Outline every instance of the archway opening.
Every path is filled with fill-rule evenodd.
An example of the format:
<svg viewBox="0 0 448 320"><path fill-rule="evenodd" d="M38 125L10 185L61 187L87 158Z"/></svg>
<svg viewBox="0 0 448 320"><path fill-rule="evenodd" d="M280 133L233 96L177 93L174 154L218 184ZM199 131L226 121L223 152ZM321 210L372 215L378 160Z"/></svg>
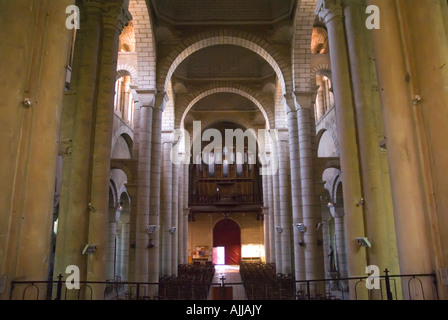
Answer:
<svg viewBox="0 0 448 320"><path fill-rule="evenodd" d="M223 247L224 259L224 264L229 265L239 265L241 261L241 229L235 221L229 219L225 219L218 222L215 226L213 232L213 246L214 260L216 261L221 260L219 255Z"/></svg>

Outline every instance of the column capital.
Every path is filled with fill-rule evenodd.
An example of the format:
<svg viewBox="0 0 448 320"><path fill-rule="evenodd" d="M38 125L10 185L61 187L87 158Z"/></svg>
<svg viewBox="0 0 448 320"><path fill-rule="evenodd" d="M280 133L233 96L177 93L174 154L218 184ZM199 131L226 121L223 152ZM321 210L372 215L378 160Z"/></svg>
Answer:
<svg viewBox="0 0 448 320"><path fill-rule="evenodd" d="M184 207L183 210L183 216L188 217L190 213L191 209L192 208L188 208Z"/></svg>
<svg viewBox="0 0 448 320"><path fill-rule="evenodd" d="M367 6L366 1L360 0L342 0L342 3L343 7L354 6L365 7Z"/></svg>
<svg viewBox="0 0 448 320"><path fill-rule="evenodd" d="M287 113L296 112L299 108L296 98L295 92L287 92L284 96L285 101L286 105L286 111Z"/></svg>
<svg viewBox="0 0 448 320"><path fill-rule="evenodd" d="M317 93L317 89L316 91L295 91L294 94L296 98L299 108L297 109L312 109L314 106L316 98Z"/></svg>
<svg viewBox="0 0 448 320"><path fill-rule="evenodd" d="M103 22L104 26L116 29L120 34L123 29L132 20L132 16L128 10L129 0L114 0L108 1L103 3Z"/></svg>
<svg viewBox="0 0 448 320"><path fill-rule="evenodd" d="M343 16L342 1L344 0L319 0L316 10L316 15L318 15L320 20L327 24L333 20L337 18L342 18Z"/></svg>
<svg viewBox="0 0 448 320"><path fill-rule="evenodd" d="M149 107L153 108L154 107L155 101L156 90L151 90L139 89L135 90L135 91L137 95L138 101L140 105L141 108L145 107Z"/></svg>
<svg viewBox="0 0 448 320"><path fill-rule="evenodd" d="M81 3L84 6L85 10L89 11L96 10L100 12L102 9L103 2L100 0L82 0Z"/></svg>
<svg viewBox="0 0 448 320"><path fill-rule="evenodd" d="M169 98L168 97L167 92L163 91L157 91L155 95L155 99L154 108L162 111L163 112L166 106L166 102L167 102Z"/></svg>

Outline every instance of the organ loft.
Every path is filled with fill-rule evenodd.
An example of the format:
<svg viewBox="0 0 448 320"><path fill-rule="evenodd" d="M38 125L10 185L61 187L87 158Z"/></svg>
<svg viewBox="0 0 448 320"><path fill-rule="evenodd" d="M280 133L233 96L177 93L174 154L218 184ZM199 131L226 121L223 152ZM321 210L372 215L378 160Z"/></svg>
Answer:
<svg viewBox="0 0 448 320"><path fill-rule="evenodd" d="M443 0L4 0L0 1L0 93L0 141L3 149L0 155L0 299L5 300L225 300L443 300L448 298L448 157L448 4Z"/></svg>

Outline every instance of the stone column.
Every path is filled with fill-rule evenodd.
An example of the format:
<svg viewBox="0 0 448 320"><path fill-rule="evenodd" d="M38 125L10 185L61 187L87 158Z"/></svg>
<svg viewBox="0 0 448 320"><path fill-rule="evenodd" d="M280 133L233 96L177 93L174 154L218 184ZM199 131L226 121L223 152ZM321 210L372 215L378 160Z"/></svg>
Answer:
<svg viewBox="0 0 448 320"><path fill-rule="evenodd" d="M92 209L89 215L89 228L88 243L99 245L95 254L88 255L87 281L104 281L106 277L106 258L109 188L110 174L111 144L113 125L114 90L116 78L119 36L125 25L132 19L126 7L122 6L122 1L113 1L103 5L103 15L102 40L100 58L100 69L96 103L93 142L93 150L91 162L92 169L91 174L90 201ZM94 290L94 299L103 299L104 293L99 290Z"/></svg>
<svg viewBox="0 0 448 320"><path fill-rule="evenodd" d="M420 93L413 82L415 75L412 69L414 52L408 47L408 41L414 34L418 28L426 28L425 23L417 24L414 30L410 23L406 25L405 15L407 9L396 1L387 0L383 1L368 0L369 4L378 6L381 11L381 28L372 31L379 86L381 97L383 118L386 135L390 172L400 270L402 274L432 273L437 270L436 262L440 256L431 236L438 222L432 221L430 204L433 200L433 195L428 194L427 183L424 177L429 175L431 170L424 166L425 151L419 143L419 139L424 139L420 130L424 124L418 116L420 105L415 95ZM440 21L439 13L431 10L436 9L431 5L414 1L412 8L416 10L415 16L432 17L424 19L431 31L422 34L419 38L423 41L427 37L434 39L432 33L437 31L430 27L432 19ZM431 281L423 281L426 300L434 298ZM439 49L419 42L413 50L424 50L428 52ZM436 70L433 60L429 56L431 67L424 71L431 75L439 75L428 70ZM421 292L416 291L412 293L414 299L422 298ZM428 93L428 100L430 95L435 95L432 88ZM409 298L407 291L403 290L404 297ZM423 63L420 55L416 64ZM430 108L437 108L438 104L432 104ZM426 49L416 49L420 45ZM431 127L431 123L425 123L427 127ZM443 94L442 90L436 94Z"/></svg>
<svg viewBox="0 0 448 320"><path fill-rule="evenodd" d="M138 188L136 184L126 184L126 189L128 194L130 198L130 206L129 229L129 254L128 277L128 281L136 281L136 247L136 229L137 207L138 209L137 202L137 192Z"/></svg>
<svg viewBox="0 0 448 320"><path fill-rule="evenodd" d="M120 220L118 220L116 224L115 237L114 260L114 279L115 277L116 276L121 277L122 263L121 257L122 237L122 224Z"/></svg>
<svg viewBox="0 0 448 320"><path fill-rule="evenodd" d="M116 215L117 211L116 208L112 207L113 208L109 208L109 216L108 214L109 219L108 228L107 247L106 270L106 280L114 279L115 272L114 271L114 264L116 252L116 239L117 235L116 231L117 227Z"/></svg>
<svg viewBox="0 0 448 320"><path fill-rule="evenodd" d="M323 244L324 264L324 270L325 270L324 274L325 278L331 278L331 272L330 263L330 258L329 256L330 250L329 246L332 245L331 230L331 217L329 209L326 201L322 201L321 205L322 225ZM334 252L336 251L333 245ZM327 288L328 286L330 284L327 284Z"/></svg>
<svg viewBox="0 0 448 320"><path fill-rule="evenodd" d="M160 274L159 266L160 258L159 248L160 240L160 212L161 187L162 143L162 114L166 105L167 97L166 92L156 92L155 99L152 123L152 140L151 163L151 178L150 201L149 224L157 226L154 232L150 236L150 240L152 244L151 248L149 251L149 276L148 278L149 282L158 282ZM157 289L154 285L149 288L149 295L152 296L157 295Z"/></svg>
<svg viewBox="0 0 448 320"><path fill-rule="evenodd" d="M170 140L169 134L164 134L163 151L163 158L161 180L162 191L161 198L161 275L172 275L172 257L171 253L172 247L172 234L170 234L170 229L172 226L172 216L173 180L173 170L172 172L173 165L170 159L170 154L172 147L172 143Z"/></svg>
<svg viewBox="0 0 448 320"><path fill-rule="evenodd" d="M179 232L179 217L178 212L179 208L182 204L180 203L181 199L179 196L179 169L178 171L180 165L173 164L170 159L172 167L172 199L171 197L172 205L171 222L171 226L177 228L171 235L172 239L171 252L171 274L177 275L179 260L179 248L178 244Z"/></svg>
<svg viewBox="0 0 448 320"><path fill-rule="evenodd" d="M367 249L367 256L369 264L377 265L383 272L386 268L393 274L398 274L399 272L391 192L387 159L387 154L381 151L380 142L384 136L382 124L380 99L377 90L377 81L370 34L365 26L365 1L355 0L344 0L345 27L349 52L354 102L358 134L360 162L364 200L364 208L366 228L366 235L372 243L372 248ZM375 298L380 298L378 290L371 291Z"/></svg>
<svg viewBox="0 0 448 320"><path fill-rule="evenodd" d="M263 219L264 244L265 254L265 262L268 263L272 262L271 259L272 258L271 245L272 242L270 228L271 223L270 221L272 217L271 214L272 206L271 208L270 198L271 188L269 187L270 179L270 175L265 173L262 175L260 171L260 176L262 180L263 196L263 205L262 209ZM265 139L258 134L258 149L260 154L267 154L266 143ZM262 167L261 163L259 167Z"/></svg>
<svg viewBox="0 0 448 320"><path fill-rule="evenodd" d="M181 210L183 222L183 237L178 239L182 242L180 247L182 251L182 257L183 255L182 263L187 264L188 262L188 225L189 227L188 220L188 216L190 211L188 208L189 203L188 196L189 174L189 163L183 166L183 172L184 177L183 182L184 186L183 187L183 205Z"/></svg>
<svg viewBox="0 0 448 320"><path fill-rule="evenodd" d="M347 257L345 247L344 219L343 208L336 208L334 214L333 212L335 223L335 232L336 242L337 264L340 277L343 278L348 276L347 271Z"/></svg>
<svg viewBox="0 0 448 320"><path fill-rule="evenodd" d="M263 227L264 247L264 253L265 263L268 263L270 260L270 256L271 256L269 243L270 243L269 221L270 217L269 212L269 208L264 206L262 207Z"/></svg>
<svg viewBox="0 0 448 320"><path fill-rule="evenodd" d="M415 1L408 2L400 0L398 4L399 11L407 16L402 23L403 35L413 35L409 37L402 37L407 48L409 63L411 67L410 85L412 84L412 94L418 135L419 137L418 144L422 165L422 171L430 174L423 175L424 194L427 199L427 220L431 226L430 233L433 252L433 267L438 277L438 283L442 283L441 272L448 264L448 234L446 227L448 223L446 212L443 208L448 208L448 200L445 194L448 189L448 179L441 177L446 177L448 173L447 166L448 159L446 149L446 143L448 116L446 110L448 98L448 70L445 65L448 58L448 48L446 39L448 38L448 2L441 0L429 1L428 3ZM448 285L438 286L440 299L448 299Z"/></svg>
<svg viewBox="0 0 448 320"><path fill-rule="evenodd" d="M321 118L325 113L325 105L324 100L325 102L324 95L324 84L322 80L322 77L317 77L316 82L318 86L317 98L316 103L316 122L320 120Z"/></svg>
<svg viewBox="0 0 448 320"><path fill-rule="evenodd" d="M272 182L273 196L272 194L273 202L273 220L274 234L273 241L274 245L275 259L276 269L277 273L282 273L282 249L281 236L280 203L279 178L279 170L272 172ZM277 153L277 159L276 161L280 162L279 159L280 157ZM274 155L277 152L273 152Z"/></svg>
<svg viewBox="0 0 448 320"><path fill-rule="evenodd" d="M5 287L0 289L0 299L9 299L10 281L16 279L29 280L38 279L47 281L50 263L53 210L58 150L58 132L60 127L67 60L72 32L65 28L65 8L75 2L63 0L58 2L20 1L2 1L0 5L1 25L0 38L5 49L0 52L1 63L0 68L1 72L0 89L3 98L0 112L2 156L0 167L2 213L0 219L0 277L6 276ZM27 107L22 102L27 98L32 103ZM21 298L22 291L17 290L16 295ZM41 292L41 297L45 297L45 292Z"/></svg>
<svg viewBox="0 0 448 320"><path fill-rule="evenodd" d="M289 142L288 133L284 131L279 133L279 140L277 144L279 161L278 172L278 186L279 216L279 225L282 230L280 233L281 259L281 272L287 276L292 274L292 250L291 246L292 232L292 220L290 199L291 195L290 188L289 163L289 149L288 151Z"/></svg>
<svg viewBox="0 0 448 320"><path fill-rule="evenodd" d="M64 158L59 216L58 235L56 241L55 266L55 275L64 274L68 265L75 265L79 267L81 280L86 281L87 265L87 257L81 253L88 240L88 230L90 194L89 192L91 165L91 150L93 130L94 110L93 106L96 101L96 91L100 66L99 60L102 25L102 8L98 2L85 1L80 4L81 20L82 27L77 34L72 76L71 89L73 96L67 96L64 102L64 120L61 130L61 140L72 141L71 155ZM75 300L78 296L73 292ZM109 167L106 161L105 166ZM106 144L110 145L110 140Z"/></svg>
<svg viewBox="0 0 448 320"><path fill-rule="evenodd" d="M184 224L185 222L183 208L184 210L184 191L185 183L184 185L185 173L185 165L181 163L179 166L178 171L178 209L177 213L178 217L178 230L177 228L178 235L177 239L178 253L178 264L184 264L185 258L183 249L184 231Z"/></svg>
<svg viewBox="0 0 448 320"><path fill-rule="evenodd" d="M149 249L148 247L151 237L148 233L148 228L150 224L150 208L151 174L152 155L153 107L155 95L155 91L138 91L139 106L141 106L139 113L138 146L138 158L137 193L135 199L136 212L134 212L135 218L131 220L135 222L135 281L140 282L148 282L149 266Z"/></svg>
<svg viewBox="0 0 448 320"><path fill-rule="evenodd" d="M121 272L121 281L125 282L129 280L129 261L130 255L129 257L130 239L130 217L129 213L123 214L122 212L121 220L122 224L121 225L121 245L119 249L120 250Z"/></svg>
<svg viewBox="0 0 448 320"><path fill-rule="evenodd" d="M267 176L268 190L268 194L269 216L268 226L269 236L269 248L270 256L268 261L271 263L275 263L276 262L275 239L275 221L274 217L275 213L274 206L274 202L273 181L273 177L272 173Z"/></svg>
<svg viewBox="0 0 448 320"><path fill-rule="evenodd" d="M292 93L286 96L286 101L288 108L288 118L289 140L290 161L291 183L291 196L292 214L293 236L294 267L296 280L306 280L305 255L304 248L300 244L303 239L303 235L296 227L298 223L303 223L301 189L300 163L299 140L298 128L297 109L297 105L295 95Z"/></svg>
<svg viewBox="0 0 448 320"><path fill-rule="evenodd" d="M302 217L306 230L303 235L305 252L304 251L306 272L306 280L324 279L323 253L322 242L322 230L317 231L316 227L321 218L319 193L316 192L316 178L314 175L314 167L313 165L316 152L313 147L313 137L315 134L315 125L311 123L313 115L313 106L315 94L311 92L296 92L295 94L298 101L299 108L297 112L299 148L300 158L300 173L302 201Z"/></svg>
<svg viewBox="0 0 448 320"><path fill-rule="evenodd" d="M339 0L320 0L316 13L326 23L329 39L333 84L340 151L341 175L342 175L345 213L345 229L346 235L349 276L365 276L367 262L365 249L360 247L354 238L365 236L364 215L361 199L363 198L362 192L358 154L358 146L353 103L346 41L343 22L342 7ZM350 297L354 299L354 290L351 290Z"/></svg>

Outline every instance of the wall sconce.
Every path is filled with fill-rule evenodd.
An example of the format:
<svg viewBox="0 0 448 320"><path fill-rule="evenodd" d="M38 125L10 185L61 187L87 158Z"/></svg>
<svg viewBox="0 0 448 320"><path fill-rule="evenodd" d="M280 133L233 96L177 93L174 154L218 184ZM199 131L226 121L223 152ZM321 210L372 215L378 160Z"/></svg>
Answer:
<svg viewBox="0 0 448 320"><path fill-rule="evenodd" d="M299 232L303 232L302 233L306 232L306 225L305 227L304 223L297 223L296 226L298 228Z"/></svg>
<svg viewBox="0 0 448 320"><path fill-rule="evenodd" d="M364 247L369 247L369 248L371 247L371 243L368 238L364 237L359 237L354 239L358 242L359 246Z"/></svg>
<svg viewBox="0 0 448 320"><path fill-rule="evenodd" d="M150 234L151 234L158 230L159 226L157 225L149 225L147 229L147 233Z"/></svg>
<svg viewBox="0 0 448 320"><path fill-rule="evenodd" d="M150 238L148 243L147 248L150 249L154 247L155 246L153 241L152 238Z"/></svg>
<svg viewBox="0 0 448 320"><path fill-rule="evenodd" d="M413 100L412 101L414 105L415 105L419 104L422 100L422 97L419 95L415 95Z"/></svg>
<svg viewBox="0 0 448 320"><path fill-rule="evenodd" d="M332 202L328 202L327 205L328 208L330 208L334 207L334 203Z"/></svg>
<svg viewBox="0 0 448 320"><path fill-rule="evenodd" d="M176 230L176 227L172 227L169 229L169 233L171 234L174 234Z"/></svg>
<svg viewBox="0 0 448 320"><path fill-rule="evenodd" d="M25 98L22 102L22 103L25 108L29 108L32 104L31 100L29 98Z"/></svg>
<svg viewBox="0 0 448 320"><path fill-rule="evenodd" d="M300 240L298 244L300 245L298 246L304 247L305 245L305 244L304 240Z"/></svg>
<svg viewBox="0 0 448 320"><path fill-rule="evenodd" d="M88 204L88 209L90 212L94 212L95 210L95 209L91 203Z"/></svg>
<svg viewBox="0 0 448 320"><path fill-rule="evenodd" d="M283 228L280 226L276 226L276 230L278 233L282 233L283 232Z"/></svg>
<svg viewBox="0 0 448 320"><path fill-rule="evenodd" d="M363 198L359 199L361 200L355 205L358 207L363 206L365 202Z"/></svg>
<svg viewBox="0 0 448 320"><path fill-rule="evenodd" d="M82 251L82 254L85 255L90 255L95 253L97 249L98 245L96 244L87 244Z"/></svg>

